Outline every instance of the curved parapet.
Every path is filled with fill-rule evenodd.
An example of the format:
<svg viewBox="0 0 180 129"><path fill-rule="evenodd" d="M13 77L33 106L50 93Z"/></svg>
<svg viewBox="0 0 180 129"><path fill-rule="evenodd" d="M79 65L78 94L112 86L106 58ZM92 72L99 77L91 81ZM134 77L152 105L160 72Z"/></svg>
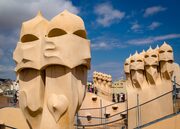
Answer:
<svg viewBox="0 0 180 129"><path fill-rule="evenodd" d="M27 122L26 121L26 120L23 115L22 111L18 108L7 107L5 108L0 109L0 126L3 125L11 127L15 129L30 129L30 127L29 127Z"/></svg>

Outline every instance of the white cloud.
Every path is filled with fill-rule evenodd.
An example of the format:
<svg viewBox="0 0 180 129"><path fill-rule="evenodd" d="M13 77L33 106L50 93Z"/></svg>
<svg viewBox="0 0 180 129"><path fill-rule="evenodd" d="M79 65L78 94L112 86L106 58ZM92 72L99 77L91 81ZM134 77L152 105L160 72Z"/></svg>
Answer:
<svg viewBox="0 0 180 129"><path fill-rule="evenodd" d="M12 71L10 72L14 71L14 66L12 66L0 65L0 72L7 72Z"/></svg>
<svg viewBox="0 0 180 129"><path fill-rule="evenodd" d="M2 49L0 47L0 61L4 53Z"/></svg>
<svg viewBox="0 0 180 129"><path fill-rule="evenodd" d="M154 42L166 40L171 39L180 38L180 34L167 34L167 35L153 36L147 38L135 39L134 39L127 41L127 43L135 45L150 44Z"/></svg>
<svg viewBox="0 0 180 129"><path fill-rule="evenodd" d="M44 16L45 17L49 19L55 16L59 13L65 9L66 9L75 14L77 14L80 12L78 8L74 6L70 0L0 0L0 66L0 77L7 78L12 77L10 78L15 78L15 74L13 74L12 69L8 68L8 66L6 67L2 67L3 65L5 66L9 64L14 65L13 63L12 54L16 44L18 40L20 27L21 27L21 23L34 17L35 17L39 10L41 11Z"/></svg>
<svg viewBox="0 0 180 129"><path fill-rule="evenodd" d="M65 9L67 9L71 12L75 13L75 14L79 13L79 9L73 5L71 1L69 0L38 0L40 1L34 0L30 0L26 1L22 0L1 0L0 3L0 19L1 17L0 24L0 28L9 29L15 28L20 26L21 23L26 20L30 19L36 15L39 10L42 11L43 15L48 18L52 18L53 17Z"/></svg>
<svg viewBox="0 0 180 129"><path fill-rule="evenodd" d="M161 27L161 23L157 22L152 22L148 27L149 30L153 30L159 27L160 25Z"/></svg>
<svg viewBox="0 0 180 129"><path fill-rule="evenodd" d="M114 9L112 5L108 3L103 3L105 4L100 4L96 6L94 11L96 11L94 12L98 15L97 20L97 22L101 25L105 27L109 26L114 23L117 22L118 22L124 18L125 16L125 12L120 11L116 9Z"/></svg>
<svg viewBox="0 0 180 129"><path fill-rule="evenodd" d="M128 19L135 17L137 15L137 11L133 10L127 15L126 16L125 18Z"/></svg>
<svg viewBox="0 0 180 129"><path fill-rule="evenodd" d="M153 15L166 10L167 8L160 6L151 6L153 7L146 8L144 13L144 17L152 16Z"/></svg>
<svg viewBox="0 0 180 129"><path fill-rule="evenodd" d="M121 43L121 42L118 38L114 38L114 37L109 38L102 36L103 37L98 37L94 39L92 39L92 41L91 46L92 50L110 50L114 48L122 48L126 47L126 45Z"/></svg>
<svg viewBox="0 0 180 129"><path fill-rule="evenodd" d="M5 36L7 35L1 35L0 33L0 48L5 47L10 47L10 45L15 45L17 42L17 37L13 35L9 35Z"/></svg>
<svg viewBox="0 0 180 129"><path fill-rule="evenodd" d="M15 79L15 77L14 66L6 65L0 65L0 78L9 79L9 78L14 79Z"/></svg>
<svg viewBox="0 0 180 129"><path fill-rule="evenodd" d="M94 49L110 49L108 45L109 44L107 44L104 42L99 42L101 43L91 44L91 47Z"/></svg>
<svg viewBox="0 0 180 129"><path fill-rule="evenodd" d="M131 30L135 32L142 32L142 27L139 23L138 25L138 22L134 22L133 24L132 22Z"/></svg>

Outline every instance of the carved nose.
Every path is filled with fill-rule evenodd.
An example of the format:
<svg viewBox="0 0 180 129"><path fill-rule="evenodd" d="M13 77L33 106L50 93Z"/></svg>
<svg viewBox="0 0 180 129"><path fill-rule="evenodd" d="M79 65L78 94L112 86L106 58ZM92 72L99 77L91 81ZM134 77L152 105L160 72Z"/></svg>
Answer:
<svg viewBox="0 0 180 129"><path fill-rule="evenodd" d="M45 49L46 50L54 50L56 47L54 43L52 42L46 42Z"/></svg>

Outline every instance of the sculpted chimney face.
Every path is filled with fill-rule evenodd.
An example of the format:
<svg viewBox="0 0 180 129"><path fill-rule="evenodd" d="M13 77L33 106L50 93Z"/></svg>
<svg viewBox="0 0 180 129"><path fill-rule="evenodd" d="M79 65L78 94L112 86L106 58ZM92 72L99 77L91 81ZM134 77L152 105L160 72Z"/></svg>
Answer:
<svg viewBox="0 0 180 129"><path fill-rule="evenodd" d="M63 12L53 18L50 22L48 28L48 32L46 36L46 45L43 53L45 58L44 63L46 65L51 64L49 63L54 64L63 65L70 68L73 68L80 65L84 65L88 67L89 69L90 65L90 57L91 59L90 50L90 43L88 39L87 41L86 31L85 29L83 20L79 17L67 11L63 11Z"/></svg>
<svg viewBox="0 0 180 129"><path fill-rule="evenodd" d="M164 43L159 49L159 61L167 61L165 62L170 61L174 61L173 55L173 51L172 47L165 42Z"/></svg>
<svg viewBox="0 0 180 129"><path fill-rule="evenodd" d="M124 70L125 74L130 74L130 60L131 56L125 60L124 66Z"/></svg>
<svg viewBox="0 0 180 129"><path fill-rule="evenodd" d="M130 64L130 70L144 70L144 59L143 55L137 53L137 52L131 57Z"/></svg>
<svg viewBox="0 0 180 129"><path fill-rule="evenodd" d="M102 80L102 73L98 73L98 82L101 86Z"/></svg>
<svg viewBox="0 0 180 129"><path fill-rule="evenodd" d="M73 128L74 118L76 112L80 107L84 98L85 94L86 85L87 79L87 71L90 67L90 61L91 57L90 52L90 43L87 39L86 33L83 20L79 17L67 11L63 11L63 12L53 18L48 25L48 29L46 37L46 44L43 52L44 60L44 67L46 67L46 73L47 77L46 82L46 89L45 96L47 108L43 113L44 117L43 117L41 129L61 129L61 128L65 129L69 129ZM44 118L50 115L49 119ZM53 126L48 123L54 123Z"/></svg>
<svg viewBox="0 0 180 129"><path fill-rule="evenodd" d="M152 49L151 46L149 50L147 50L147 52L145 54L144 58L145 64L146 74L147 78L150 83L155 84L156 80L158 77L158 72L157 67L159 66L158 51L157 49Z"/></svg>
<svg viewBox="0 0 180 129"><path fill-rule="evenodd" d="M23 23L22 26L21 30L20 39L15 50L13 54L13 57L16 63L16 67L15 69L19 77L20 93L19 97L20 99L20 107L22 110L28 122L32 127L33 129L35 128L39 128L41 121L43 108L44 100L44 84L44 74L40 69L42 64L41 63L40 59L42 55L41 50L42 52L42 47L45 43L44 36L46 32L48 21L39 13L36 17L31 20L28 21Z"/></svg>
<svg viewBox="0 0 180 129"><path fill-rule="evenodd" d="M112 85L112 76L110 75L109 74L107 78L108 84L107 84L110 88Z"/></svg>
<svg viewBox="0 0 180 129"><path fill-rule="evenodd" d="M159 54L160 68L162 76L167 79L171 79L173 72L173 65L172 65L174 60L173 55L173 50L171 46L166 43L164 43L159 49Z"/></svg>
<svg viewBox="0 0 180 129"><path fill-rule="evenodd" d="M102 81L103 79L103 84L105 87L106 83L106 74L103 74Z"/></svg>
<svg viewBox="0 0 180 129"><path fill-rule="evenodd" d="M93 73L93 81L96 86L97 80L97 72L95 70Z"/></svg>
<svg viewBox="0 0 180 129"><path fill-rule="evenodd" d="M130 62L130 66L131 78L133 83L136 87L140 87L143 82L144 78L144 59L143 55L139 54L136 52L135 55L132 56Z"/></svg>
<svg viewBox="0 0 180 129"><path fill-rule="evenodd" d="M17 74L19 74L20 80L20 106L28 122L32 129L72 129L74 122L74 117L76 112L80 107L84 98L85 94L86 85L87 79L87 70L90 69L90 61L91 57L90 52L90 42L86 38L86 33L83 21L80 17L65 11L58 15L53 18L49 23L40 15L33 19L27 22L23 23L21 34L21 40L18 44L14 52L14 59L17 65L16 68Z"/></svg>
<svg viewBox="0 0 180 129"><path fill-rule="evenodd" d="M16 72L19 72L21 69L26 68L31 68L35 69L40 70L43 64L42 65L42 61L39 61L41 57L42 59L42 53L39 52L42 51L43 47L44 44L45 46L45 37L47 29L48 23L48 21L42 16L40 12L39 12L37 16L34 18L30 20L23 23L22 25L20 37L19 41L13 54L13 57L16 63L16 69L15 67ZM32 53L33 51L33 55Z"/></svg>
<svg viewBox="0 0 180 129"><path fill-rule="evenodd" d="M154 51L151 47L145 54L144 58L145 66L158 66L159 65L158 52L158 51L154 49Z"/></svg>

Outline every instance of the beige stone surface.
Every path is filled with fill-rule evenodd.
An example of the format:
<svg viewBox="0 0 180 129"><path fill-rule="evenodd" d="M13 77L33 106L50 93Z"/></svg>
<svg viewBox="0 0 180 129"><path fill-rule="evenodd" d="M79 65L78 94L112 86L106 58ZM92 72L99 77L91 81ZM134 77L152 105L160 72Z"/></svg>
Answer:
<svg viewBox="0 0 180 129"><path fill-rule="evenodd" d="M80 120L83 125L92 125L99 124L101 123L101 119L92 118L89 122L86 117L86 116L90 115L92 117L105 117L104 114L107 113L111 116L123 111L125 111L127 107L126 108L126 103L120 103L114 104L113 103L113 102L107 100L102 97L98 96L95 95L95 94L87 92L86 95L86 96L82 104L81 108L78 113L79 116L85 116L85 118L80 117ZM117 120L121 118L120 114L117 115L111 118L106 119L106 122L103 118L102 122L105 123L112 121L113 121ZM123 121L119 121L111 124L112 125L111 129L116 129L116 128L112 126L115 126L118 122L118 125L124 124L121 122ZM102 126L94 127L94 126L90 128L102 128ZM94 101L91 99L94 97L96 97L96 100ZM102 109L101 111L101 105L102 107L108 106L106 108L107 109L103 108ZM116 111L115 109L114 111L113 107L117 107ZM107 127L110 128L110 125ZM111 105L110 107L108 105Z"/></svg>
<svg viewBox="0 0 180 129"><path fill-rule="evenodd" d="M129 66L130 70L130 74L127 72L125 72L127 78L126 85L127 83L128 104L128 108L131 108L138 105L136 103L142 104L159 96L168 92L172 91L173 87L172 86L171 77L173 73L173 50L171 46L170 46L166 43L165 43L159 48L153 49L150 47L146 52L142 52L138 54L137 52L133 55L131 56L130 61L130 63L125 67ZM131 109L133 110L128 111L128 128L131 129L135 127L139 124L141 125L162 117L170 114L173 113L173 108L172 93L170 93L166 95L139 107L139 109L137 108ZM137 96L138 94L139 101L137 102ZM126 59L125 64L128 63ZM139 117L138 119L138 115L139 113Z"/></svg>
<svg viewBox="0 0 180 129"><path fill-rule="evenodd" d="M130 66L129 68L130 64L131 55L130 54L129 58L126 59L124 63L124 73L126 74L130 74Z"/></svg>
<svg viewBox="0 0 180 129"><path fill-rule="evenodd" d="M180 122L180 115L176 115L178 116L174 116L172 117L161 121L151 125L143 128L144 129L180 129L180 124L179 126Z"/></svg>
<svg viewBox="0 0 180 129"><path fill-rule="evenodd" d="M81 105L85 95L87 78L87 72L90 67L91 54L90 51L90 41L87 39L86 32L83 20L78 16L71 13L65 10L53 18L48 22L40 13L34 18L22 24L21 32L19 41L13 55L13 57L16 63L16 69L17 75L19 79L20 90L19 97L20 107L31 128L34 129L72 129L74 122L74 115L79 109Z"/></svg>
<svg viewBox="0 0 180 129"><path fill-rule="evenodd" d="M105 108L101 113L100 108L100 102L102 102L102 107L111 104L112 96L112 78L110 75L98 72L94 72L93 77L94 86L97 87L99 96L89 93L85 96L87 77L87 72L90 68L91 53L90 52L90 42L87 38L86 32L83 20L79 17L65 10L53 18L49 21L44 18L40 12L35 18L23 23L22 25L20 37L13 55L16 65L15 70L19 79L20 90L19 97L19 102L21 110L18 108L6 108L0 109L0 122L19 129L73 129L75 115L79 109L90 108L99 108L94 110L80 110L79 115L100 117L103 115L108 114L113 115L126 109L126 103L121 103ZM179 83L180 70L179 65L174 63L172 47L165 42L161 47L154 49L150 47L147 51L137 52L126 60L124 64L124 70L127 79L126 83L127 87L128 103L128 109L137 106L137 94L139 98L139 105L172 90L172 84L171 80L172 76L177 76L177 83ZM173 109L172 95L171 93L167 95L140 107L139 110L136 108L128 111L128 125L129 129L135 128L138 124L144 124L172 113ZM178 129L177 124L179 121L179 115L156 124L147 129L158 127L164 129L168 128ZM97 124L101 121L93 119L91 122L86 119L81 121L85 124ZM118 118L113 117L105 120L112 121L121 117L117 115ZM107 128L115 129L114 124ZM113 107L119 107L115 111ZM120 127L119 123L116 124ZM139 120L137 117L139 115Z"/></svg>
<svg viewBox="0 0 180 129"><path fill-rule="evenodd" d="M150 83L152 85L156 85L157 81L157 80L159 77L160 76L158 72L159 61L158 58L158 50L150 48L145 54L144 56L145 68L145 72L147 79L148 83Z"/></svg>
<svg viewBox="0 0 180 129"><path fill-rule="evenodd" d="M126 84L126 80L122 79L124 80L121 80L113 81L112 88L112 92L116 94L117 96L117 94L122 93L126 95L127 91L126 93L126 86L127 88Z"/></svg>
<svg viewBox="0 0 180 129"><path fill-rule="evenodd" d="M173 74L172 79L173 81L175 76L176 82L178 85L175 86L178 88L180 88L180 73L179 75L180 71L180 67L179 64L175 63L173 63Z"/></svg>
<svg viewBox="0 0 180 129"><path fill-rule="evenodd" d="M42 77L41 78L42 74L41 71L33 69L23 69L19 74L20 95L19 96L19 105L22 110L22 111L26 118L29 122L31 124L32 128L39 128L41 121L43 107L44 95L44 88L45 86Z"/></svg>
<svg viewBox="0 0 180 129"><path fill-rule="evenodd" d="M112 76L104 73L94 71L93 74L93 80L94 88L95 86L98 91L98 96L100 96L105 99L109 101L113 100L112 99Z"/></svg>
<svg viewBox="0 0 180 129"><path fill-rule="evenodd" d="M159 49L159 57L160 67L161 75L162 79L168 80L171 79L171 78L173 74L173 60L174 62L173 55L173 51L172 47L165 42L164 43Z"/></svg>
<svg viewBox="0 0 180 129"><path fill-rule="evenodd" d="M26 121L26 119L25 119L23 114L19 108L2 108L4 109L0 109L0 123L4 123L2 124L13 127L19 129L30 129ZM9 128L4 128L7 129Z"/></svg>
<svg viewBox="0 0 180 129"><path fill-rule="evenodd" d="M48 23L49 23L41 14L40 12L39 12L36 17L30 20L23 23L22 24L21 32L20 34L20 38L14 51L13 55L13 59L14 59L16 63L16 67L15 69L18 73L21 69L26 68L31 68L35 69L40 70L42 66L42 59L43 53L39 51L41 51L43 50L43 46L45 46L45 36L47 32Z"/></svg>

